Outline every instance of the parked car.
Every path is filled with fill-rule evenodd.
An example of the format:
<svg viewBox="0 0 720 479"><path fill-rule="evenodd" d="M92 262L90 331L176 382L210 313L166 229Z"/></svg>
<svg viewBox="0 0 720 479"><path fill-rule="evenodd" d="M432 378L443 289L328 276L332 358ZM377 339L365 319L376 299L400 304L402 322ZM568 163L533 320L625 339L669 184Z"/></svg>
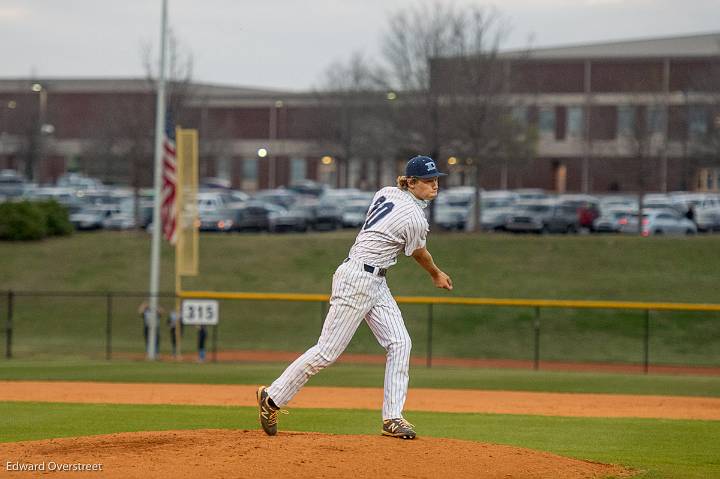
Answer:
<svg viewBox="0 0 720 479"><path fill-rule="evenodd" d="M643 198L643 203L642 205L643 209L672 209L682 214L685 214L687 210L686 206L681 203L673 201L668 194L646 194Z"/></svg>
<svg viewBox="0 0 720 479"><path fill-rule="evenodd" d="M619 233L623 225L627 224L628 218L632 213L629 209L619 208L617 209L606 209L594 222L593 227L593 231L599 233Z"/></svg>
<svg viewBox="0 0 720 479"><path fill-rule="evenodd" d="M85 206L83 202L75 193L72 189L61 187L35 187L37 188L26 189L24 196L27 199L31 201L36 200L41 201L50 200L54 200L66 207L72 212L76 212Z"/></svg>
<svg viewBox="0 0 720 479"><path fill-rule="evenodd" d="M103 229L114 230L127 230L136 228L137 224L134 215L130 212L122 211L120 212L112 213L102 221Z"/></svg>
<svg viewBox="0 0 720 479"><path fill-rule="evenodd" d="M600 215L599 201L596 197L588 195L561 195L558 199L559 204L567 206L571 206L575 208L578 216L579 226L587 230L593 231L594 226L594 222Z"/></svg>
<svg viewBox="0 0 720 479"><path fill-rule="evenodd" d="M496 232L505 231L506 227L505 227L508 220L513 214L515 210L514 207L509 205L505 207L498 206L494 207L486 207L484 206L481 212L481 219L482 229L485 231L494 231Z"/></svg>
<svg viewBox="0 0 720 479"><path fill-rule="evenodd" d="M575 233L579 231L579 220L575 207L564 205L552 201L548 201L538 202L518 203L513 212L509 217L505 225L505 230L513 232L556 233Z"/></svg>
<svg viewBox="0 0 720 479"><path fill-rule="evenodd" d="M252 198L252 200L270 203L280 206L287 209L293 206L298 199L298 195L292 191L281 188L275 189L261 190L255 193Z"/></svg>
<svg viewBox="0 0 720 479"><path fill-rule="evenodd" d="M70 214L69 219L76 229L81 230L94 230L104 228L104 221L113 215L123 213L119 206L115 205L94 205L92 206L86 207L74 213Z"/></svg>
<svg viewBox="0 0 720 479"><path fill-rule="evenodd" d="M319 198L319 204L324 205L334 205L341 208L348 202L358 195L363 193L362 191L356 188L339 188L335 189L329 188L324 190L322 194Z"/></svg>
<svg viewBox="0 0 720 479"><path fill-rule="evenodd" d="M348 228L356 228L360 226L365 222L368 209L369 209L369 201L361 200L354 200L344 205L342 212L342 226Z"/></svg>
<svg viewBox="0 0 720 479"><path fill-rule="evenodd" d="M235 220L231 210L225 209L220 209L218 210L205 210L198 215L200 231L205 231L228 232L234 229L235 225Z"/></svg>
<svg viewBox="0 0 720 479"><path fill-rule="evenodd" d="M199 226L199 231L230 231L234 229L235 223L234 212L228 206L222 192L218 191L209 191L205 190L198 193L196 198Z"/></svg>
<svg viewBox="0 0 720 479"><path fill-rule="evenodd" d="M311 196L316 198L320 197L327 188L327 186L317 182L310 180L302 180L291 183L288 187L288 189L300 195Z"/></svg>
<svg viewBox="0 0 720 479"><path fill-rule="evenodd" d="M89 177L79 173L66 173L58 178L56 185L59 187L65 187L76 191L81 190L98 190L103 188L102 182L98 179Z"/></svg>
<svg viewBox="0 0 720 479"><path fill-rule="evenodd" d="M323 201L316 206L315 211L315 221L314 226L316 230L335 230L342 227L342 209L341 205Z"/></svg>
<svg viewBox="0 0 720 479"><path fill-rule="evenodd" d="M606 210L617 209L638 210L638 199L637 195L619 195L615 194L600 197L599 201L599 205L601 216Z"/></svg>
<svg viewBox="0 0 720 479"><path fill-rule="evenodd" d="M465 230L466 226L468 212L468 208L464 206L454 206L448 203L438 203L435 207L435 224L441 228L448 231L452 231L454 230L461 231Z"/></svg>
<svg viewBox="0 0 720 479"><path fill-rule="evenodd" d="M270 232L283 232L287 231L304 232L308 229L311 219L311 214L308 209L301 206L296 206L286 210L270 211L268 217L269 222L268 227Z"/></svg>
<svg viewBox="0 0 720 479"><path fill-rule="evenodd" d="M545 200L548 199L548 195L545 191L541 189L531 188L522 188L520 189L511 190L517 195L517 200L520 201Z"/></svg>
<svg viewBox="0 0 720 479"><path fill-rule="evenodd" d="M711 232L720 231L720 207L704 207L704 208L695 208L695 221L698 231L705 232Z"/></svg>
<svg viewBox="0 0 720 479"><path fill-rule="evenodd" d="M285 209L277 205L270 203L257 201L253 200L248 202L242 207L231 210L234 215L234 228L238 231L270 231L270 217L271 213L279 213L285 211Z"/></svg>
<svg viewBox="0 0 720 479"><path fill-rule="evenodd" d="M659 235L691 235L697 233L697 228L695 224L683 216L674 209L649 209L643 211L642 218L642 236ZM638 230L638 214L633 212L628 218L627 223L623 224L621 228L621 233L632 234L637 234Z"/></svg>
<svg viewBox="0 0 720 479"><path fill-rule="evenodd" d="M473 206L475 198L475 187L452 187L440 193L437 199L438 203L445 203L454 207L463 207L467 209L471 208Z"/></svg>
<svg viewBox="0 0 720 479"><path fill-rule="evenodd" d="M23 175L14 170L8 169L0 170L0 195L1 195L7 198L15 197L19 197L23 195L27 186L27 182Z"/></svg>

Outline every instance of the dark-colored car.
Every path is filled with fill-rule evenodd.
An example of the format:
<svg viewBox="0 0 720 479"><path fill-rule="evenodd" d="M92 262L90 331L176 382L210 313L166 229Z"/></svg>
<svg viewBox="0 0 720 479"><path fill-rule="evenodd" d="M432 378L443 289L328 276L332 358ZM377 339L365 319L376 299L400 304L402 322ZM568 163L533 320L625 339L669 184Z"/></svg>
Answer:
<svg viewBox="0 0 720 479"><path fill-rule="evenodd" d="M249 201L244 206L232 210L234 213L234 229L238 231L270 231L270 217L271 213L279 213L285 211L282 207L269 203L256 201Z"/></svg>
<svg viewBox="0 0 720 479"><path fill-rule="evenodd" d="M565 205L547 202L517 204L514 209L513 214L509 216L505 226L506 230L512 232L555 233L577 233L579 230L579 220L577 212L574 206Z"/></svg>
<svg viewBox="0 0 720 479"><path fill-rule="evenodd" d="M298 195L294 192L286 189L278 188L280 189L274 189L262 190L255 193L252 198L254 200L277 205L287 209L293 206L298 199Z"/></svg>
<svg viewBox="0 0 720 479"><path fill-rule="evenodd" d="M594 221L601 216L599 200L591 196L579 195L575 196L569 195L564 197L560 197L558 202L562 205L574 207L576 210L580 227L590 231L594 231Z"/></svg>
<svg viewBox="0 0 720 479"><path fill-rule="evenodd" d="M342 208L337 205L329 203L320 203L315 208L315 221L314 226L316 230L335 230L342 227Z"/></svg>
<svg viewBox="0 0 720 479"><path fill-rule="evenodd" d="M303 232L307 231L312 221L312 211L311 207L305 207L297 205L287 210L272 212L269 215L269 230L272 232L286 232L288 231Z"/></svg>

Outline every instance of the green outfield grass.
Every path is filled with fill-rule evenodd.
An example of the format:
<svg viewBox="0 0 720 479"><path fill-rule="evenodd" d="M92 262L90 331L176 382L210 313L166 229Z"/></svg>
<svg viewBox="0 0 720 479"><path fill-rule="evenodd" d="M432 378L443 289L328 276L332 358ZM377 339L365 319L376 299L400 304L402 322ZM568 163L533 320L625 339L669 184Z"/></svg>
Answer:
<svg viewBox="0 0 720 479"><path fill-rule="evenodd" d="M425 274L412 260L403 257L387 278L394 294L515 298L588 299L695 302L717 302L717 264L720 236L701 236L693 238L647 238L604 236L547 237L432 233L428 244L438 264L453 276L456 288L452 293L436 290ZM329 293L332 273L353 242L354 232L298 235L232 234L201 235L201 274L184 282L185 289L234 291ZM68 291L104 290L140 292L147 290L150 237L142 233L100 232L34 243L0 243L0 289ZM14 302L14 351L17 357L103 356L105 349L106 298L34 298L19 296ZM544 310L541 314L541 357L548 360L641 363L643 356L644 313L628 311ZM437 356L532 359L534 346L532 308L485 308L462 306L438 306L434 307L433 351ZM303 351L315 341L320 330L323 304L221 301L220 349L261 349ZM720 313L653 313L651 319L650 360L659 364L720 365ZM142 327L136 310L143 297L113 297L112 302L113 351L143 352ZM427 306L401 305L414 344L413 355L424 356L427 350ZM383 352L364 324L347 351L369 353ZM161 288L169 292L173 284L171 250L164 244ZM195 330L186 330L185 351L194 352ZM161 328L161 350L168 352L167 327ZM0 320L5 316L7 295L0 295ZM166 308L172 307L172 300L162 300Z"/></svg>
<svg viewBox="0 0 720 479"><path fill-rule="evenodd" d="M720 397L720 377L706 376L635 375L514 370L432 368L412 367L410 377L410 387L561 392L666 395ZM194 364L170 362L88 361L14 361L0 361L0 380L46 380L221 384L265 384L277 377L288 364L283 363L263 364L236 364L216 363ZM336 364L311 379L308 385L315 386L382 387L385 366Z"/></svg>
<svg viewBox="0 0 720 479"><path fill-rule="evenodd" d="M510 415L431 413L414 412L407 415L417 426L419 434L426 436L445 437L511 445L546 451L580 459L625 465L643 471L637 477L646 479L691 478L703 479L720 476L720 443L716 440L720 435L720 421L689 421L667 420L571 418ZM229 429L258 429L255 408L192 406L120 405L6 402L0 404L0 441L5 442L137 431L214 428ZM377 411L347 410L292 409L291 414L282 418L281 429L339 434L378 434L380 420Z"/></svg>

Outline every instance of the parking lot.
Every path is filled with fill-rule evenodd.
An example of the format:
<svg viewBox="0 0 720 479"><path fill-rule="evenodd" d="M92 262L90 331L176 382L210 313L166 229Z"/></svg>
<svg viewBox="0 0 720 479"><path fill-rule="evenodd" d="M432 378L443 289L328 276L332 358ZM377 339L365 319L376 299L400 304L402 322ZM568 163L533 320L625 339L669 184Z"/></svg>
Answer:
<svg viewBox="0 0 720 479"><path fill-rule="evenodd" d="M436 229L448 231L476 231L544 234L595 234L688 235L720 232L720 194L679 192L643 194L641 206L638 194L585 195L581 194L557 194L535 189L477 191L472 186L442 188L433 207L424 210ZM261 231L276 233L338 230L362 227L374 192L351 188L335 189L314 182L306 181L281 188L249 192L217 187L201 187L197 196L198 226L201 231L232 232ZM152 190L134 191L127 187L103 185L100 181L77 174L64 175L55 185L38 185L27 182L13 170L3 170L0 174L0 201L30 201L54 199L68 209L70 220L77 230L107 230L152 229Z"/></svg>

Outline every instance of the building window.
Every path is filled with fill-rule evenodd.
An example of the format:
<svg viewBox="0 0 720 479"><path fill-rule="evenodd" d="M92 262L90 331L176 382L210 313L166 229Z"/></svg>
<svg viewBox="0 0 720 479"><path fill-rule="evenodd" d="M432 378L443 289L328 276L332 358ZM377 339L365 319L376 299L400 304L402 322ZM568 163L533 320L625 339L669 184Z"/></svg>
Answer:
<svg viewBox="0 0 720 479"><path fill-rule="evenodd" d="M258 158L247 158L243 160L243 170L242 172L244 181L257 181L258 177Z"/></svg>
<svg viewBox="0 0 720 479"><path fill-rule="evenodd" d="M652 134L657 133L663 134L665 130L664 126L666 121L666 112L664 107L659 105L652 105L647 107L646 112L646 116L647 126L648 132Z"/></svg>
<svg viewBox="0 0 720 479"><path fill-rule="evenodd" d="M217 163L217 172L216 177L228 180L231 178L231 168L232 164L231 162L231 158L227 157L220 157Z"/></svg>
<svg viewBox="0 0 720 479"><path fill-rule="evenodd" d="M555 109L552 107L541 107L539 113L539 130L541 135L546 136L555 136Z"/></svg>
<svg viewBox="0 0 720 479"><path fill-rule="evenodd" d="M698 178L697 187L699 191L714 192L720 191L720 168L701 168L698 172Z"/></svg>
<svg viewBox="0 0 720 479"><path fill-rule="evenodd" d="M306 161L305 158L291 158L291 182L294 182L306 179L307 175Z"/></svg>
<svg viewBox="0 0 720 479"><path fill-rule="evenodd" d="M621 136L630 137L634 135L635 107L631 105L622 105L617 108L618 116L618 135Z"/></svg>
<svg viewBox="0 0 720 479"><path fill-rule="evenodd" d="M567 115L566 119L567 123L567 129L566 127L567 136L577 138L582 137L583 127L584 122L583 115L583 106L569 106L567 109Z"/></svg>
<svg viewBox="0 0 720 479"><path fill-rule="evenodd" d="M511 112L511 117L517 124L522 126L526 126L527 122L527 108L524 106L513 106Z"/></svg>
<svg viewBox="0 0 720 479"><path fill-rule="evenodd" d="M690 106L688 113L688 131L690 136L693 137L704 136L707 132L707 113L705 107L701 106Z"/></svg>

